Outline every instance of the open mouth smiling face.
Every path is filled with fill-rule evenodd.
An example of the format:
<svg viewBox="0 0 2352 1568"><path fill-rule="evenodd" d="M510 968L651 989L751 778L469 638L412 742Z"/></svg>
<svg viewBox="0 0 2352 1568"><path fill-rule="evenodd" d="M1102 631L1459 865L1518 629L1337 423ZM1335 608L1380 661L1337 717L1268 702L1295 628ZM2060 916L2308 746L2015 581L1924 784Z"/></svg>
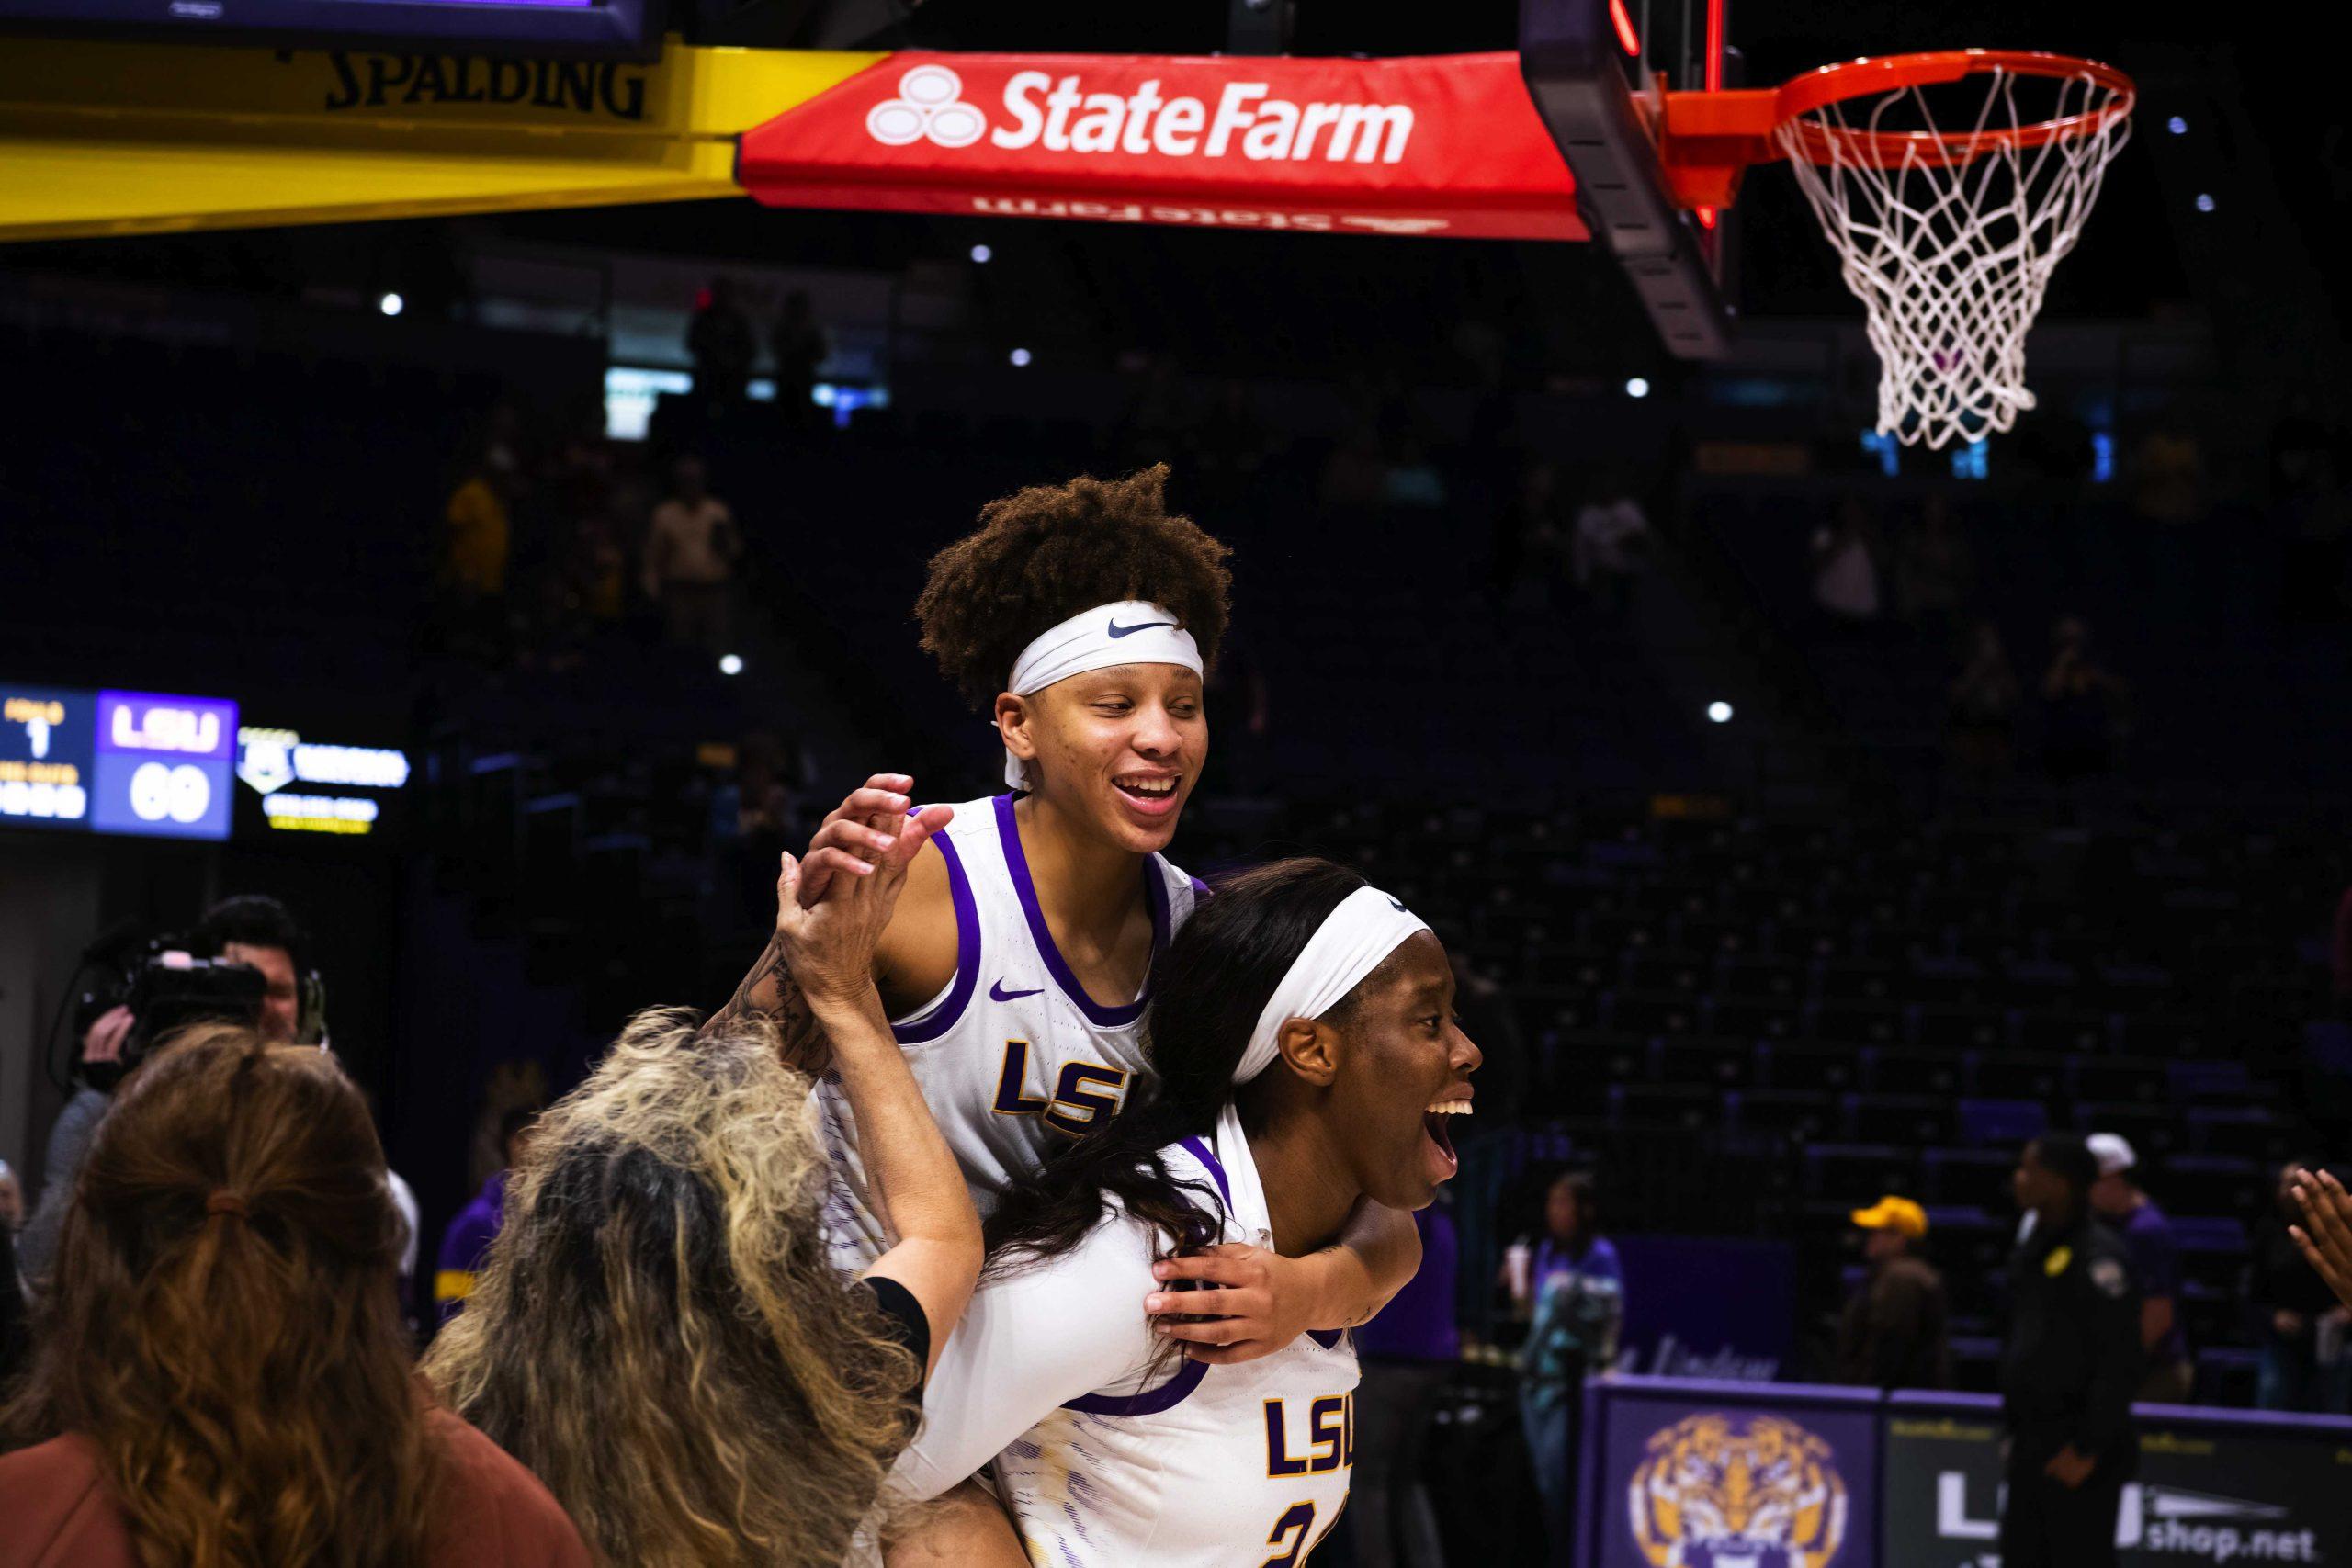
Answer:
<svg viewBox="0 0 2352 1568"><path fill-rule="evenodd" d="M1361 1189L1375 1201L1393 1208L1419 1209L1434 1200L1436 1189L1459 1170L1453 1129L1474 1111L1471 1078L1483 1058L1453 1017L1454 978L1443 949L1434 935L1424 931L1412 936L1360 987L1346 1021L1349 1057L1335 1088L1341 1098L1342 1125L1361 1132L1352 1141Z"/></svg>
<svg viewBox="0 0 2352 1568"><path fill-rule="evenodd" d="M1092 671L1058 682L1030 700L1029 732L1042 767L1045 792L1077 808L1125 847L1142 853L1165 848L1207 756L1208 735L1201 678L1187 668L1170 664L1136 664Z"/></svg>

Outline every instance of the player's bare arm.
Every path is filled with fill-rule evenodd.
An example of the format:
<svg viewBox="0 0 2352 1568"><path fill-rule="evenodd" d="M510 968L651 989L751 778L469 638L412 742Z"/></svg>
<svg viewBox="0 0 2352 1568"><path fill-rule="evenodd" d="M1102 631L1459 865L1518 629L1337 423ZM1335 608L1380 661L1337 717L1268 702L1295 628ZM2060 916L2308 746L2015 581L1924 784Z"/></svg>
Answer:
<svg viewBox="0 0 2352 1568"><path fill-rule="evenodd" d="M1342 1235L1329 1246L1295 1259L1253 1246L1230 1244L1155 1263L1153 1274L1162 1288L1147 1296L1146 1308L1166 1337L1186 1342L1189 1358L1213 1364L1236 1364L1273 1355L1308 1330L1329 1331L1355 1327L1369 1321L1418 1272L1422 1247L1410 1213L1367 1201L1360 1201ZM1201 1291L1214 1292L1214 1317L1209 1317ZM1179 1280L1198 1282L1193 1290L1167 1288Z"/></svg>

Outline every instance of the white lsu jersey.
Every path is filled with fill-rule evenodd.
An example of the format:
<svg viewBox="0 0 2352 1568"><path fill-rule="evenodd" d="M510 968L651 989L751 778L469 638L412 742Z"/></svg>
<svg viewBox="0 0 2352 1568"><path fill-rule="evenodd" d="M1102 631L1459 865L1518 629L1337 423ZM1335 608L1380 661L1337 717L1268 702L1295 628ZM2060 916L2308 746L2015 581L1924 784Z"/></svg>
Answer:
<svg viewBox="0 0 2352 1568"><path fill-rule="evenodd" d="M1305 1335L1277 1354L1237 1366L1180 1361L1172 1377L1149 1366L1160 1344L1140 1310L1159 1236L1120 1212L1068 1253L983 1284L948 1341L925 1391L923 1428L893 1470L893 1489L916 1500L939 1495L994 1458L995 1480L1033 1562L1062 1568L1172 1568L1299 1564L1326 1536L1343 1511L1352 1471L1357 1358L1346 1333ZM1212 1139L1192 1138L1161 1152L1173 1176L1216 1188L1228 1211L1224 1239L1270 1245L1270 1218L1255 1164L1229 1104Z"/></svg>
<svg viewBox="0 0 2352 1568"><path fill-rule="evenodd" d="M892 1026L931 1112L963 1169L973 1200L985 1220L1010 1178L1038 1167L1055 1140L1076 1136L1123 1106L1132 1077L1146 1067L1138 1027L1149 990L1110 1007L1088 997L1056 945L1042 911L1016 827L1013 795L958 804L952 825L933 840L946 863L958 937L956 973L937 996ZM893 1243L869 1198L856 1126L836 1076L826 1076L814 1096L831 1165L822 1220L835 1262L847 1272L861 1271ZM1141 873L1153 928L1153 962L1194 906L1202 886L1155 853L1146 858Z"/></svg>

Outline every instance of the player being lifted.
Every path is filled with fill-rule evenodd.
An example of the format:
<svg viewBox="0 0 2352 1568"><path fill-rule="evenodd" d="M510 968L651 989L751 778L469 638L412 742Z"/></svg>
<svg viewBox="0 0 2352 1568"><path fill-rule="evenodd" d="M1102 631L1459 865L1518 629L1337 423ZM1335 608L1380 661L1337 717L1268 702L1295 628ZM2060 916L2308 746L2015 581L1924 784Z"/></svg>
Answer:
<svg viewBox="0 0 2352 1568"><path fill-rule="evenodd" d="M940 830L917 859L875 956L876 978L901 1045L985 1218L1010 1180L1031 1172L1047 1152L1116 1115L1146 1066L1136 1035L1157 956L1193 910L1199 887L1162 857L1205 761L1209 739L1202 683L1227 620L1227 547L1164 506L1164 467L1114 481L1086 478L1023 491L984 507L977 530L937 554L915 608L925 649L1003 739L1009 794L920 814ZM1218 1343L1195 1345L1204 1359L1241 1361L1274 1352L1309 1328L1336 1330L1367 1319L1418 1268L1419 1240L1408 1215L1367 1202L1329 1246L1297 1258L1247 1245L1180 1261L1181 1277L1226 1287ZM804 864L801 898L814 903L832 876L868 874L910 809L911 778L878 774L827 818ZM835 1162L827 1225L844 1268L864 1268L887 1242L858 1154L856 1125L836 1090L820 1086L819 1102ZM827 1051L772 946L727 1007L774 1018L794 1065L821 1074ZM1206 1340L1210 1325L1182 1325L1177 1337Z"/></svg>
<svg viewBox="0 0 2352 1568"><path fill-rule="evenodd" d="M1248 1366L1211 1366L1173 1355L1164 1321L1156 1331L1133 1311L1132 1280L1157 1260L1225 1237L1296 1258L1328 1245L1367 1199L1400 1211L1425 1207L1456 1168L1448 1121L1467 1111L1479 1053L1453 1021L1453 976L1442 947L1423 922L1352 872L1319 860L1291 860L1244 873L1221 886L1170 946L1148 1020L1149 1071L1118 1120L1100 1123L1007 1191L989 1225L990 1275L942 1357L926 1394L924 1427L894 1472L893 1490L919 1498L938 1495L989 1461L1031 1560L1079 1567L1303 1562L1344 1506L1352 1461L1355 1356L1346 1335L1314 1333ZM1228 1332L1218 1291L1172 1292L1214 1339Z"/></svg>

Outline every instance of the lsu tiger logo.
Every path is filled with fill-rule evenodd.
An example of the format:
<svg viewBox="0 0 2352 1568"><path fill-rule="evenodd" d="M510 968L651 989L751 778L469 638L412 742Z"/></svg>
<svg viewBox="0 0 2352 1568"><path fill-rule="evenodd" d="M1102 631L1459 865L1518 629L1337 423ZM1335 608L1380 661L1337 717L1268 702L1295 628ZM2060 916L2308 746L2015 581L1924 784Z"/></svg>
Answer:
<svg viewBox="0 0 2352 1568"><path fill-rule="evenodd" d="M1845 1544L1849 1526L1849 1497L1829 1445L1818 1436L1782 1417L1711 1413L1689 1417L1652 1436L1627 1489L1633 1536L1650 1568L1830 1568Z"/></svg>

